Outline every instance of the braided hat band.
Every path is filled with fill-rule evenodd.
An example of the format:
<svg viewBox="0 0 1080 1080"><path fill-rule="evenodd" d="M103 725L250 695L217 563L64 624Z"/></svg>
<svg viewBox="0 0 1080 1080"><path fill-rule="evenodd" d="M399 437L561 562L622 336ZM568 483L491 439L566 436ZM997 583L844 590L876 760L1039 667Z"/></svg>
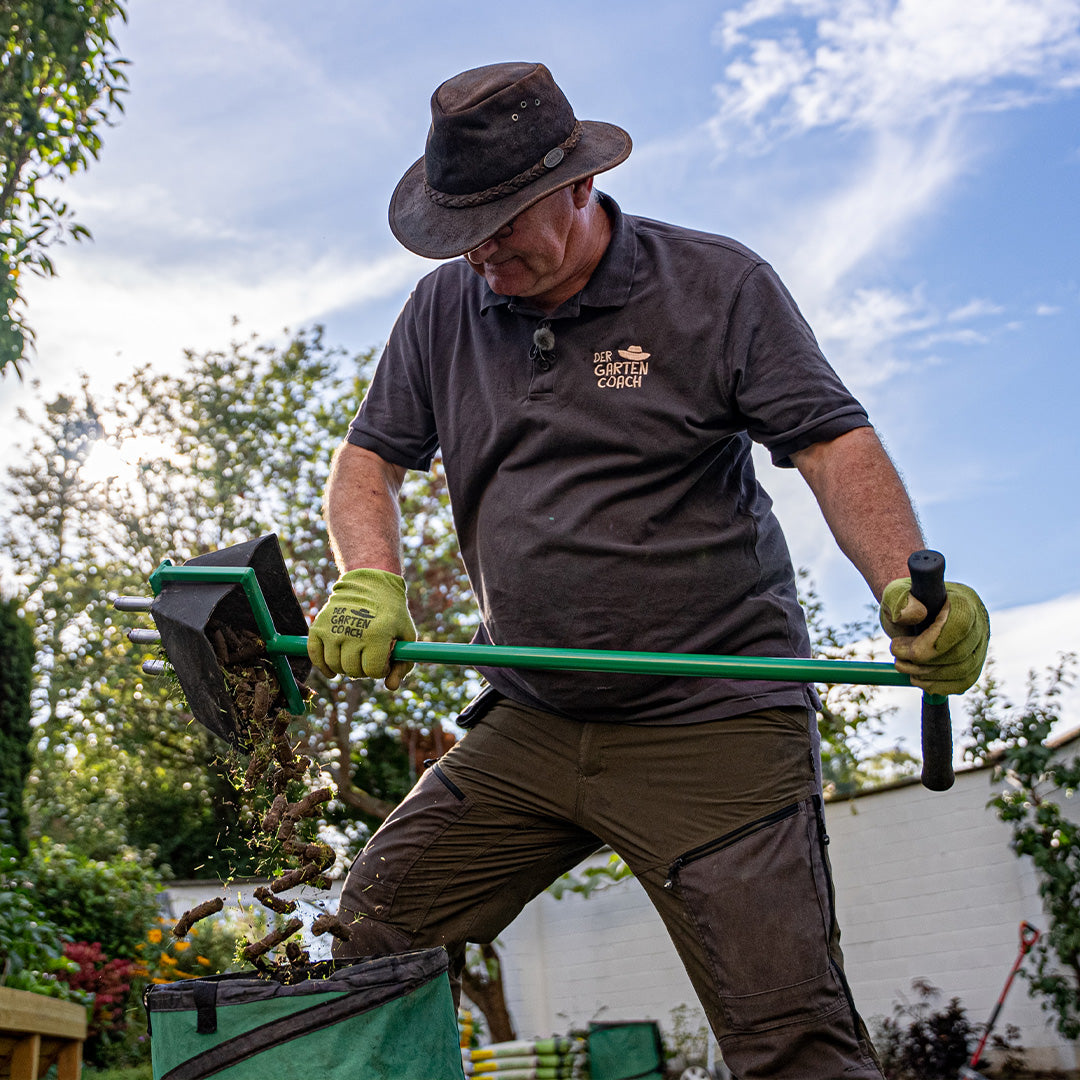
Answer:
<svg viewBox="0 0 1080 1080"><path fill-rule="evenodd" d="M479 192L460 195L455 195L435 190L425 176L424 189L429 198L440 207L463 208L481 205L502 199L521 190L561 163L563 159L579 142L584 131L581 121L575 121L574 129L569 137L546 154L543 159L528 169L505 181Z"/></svg>

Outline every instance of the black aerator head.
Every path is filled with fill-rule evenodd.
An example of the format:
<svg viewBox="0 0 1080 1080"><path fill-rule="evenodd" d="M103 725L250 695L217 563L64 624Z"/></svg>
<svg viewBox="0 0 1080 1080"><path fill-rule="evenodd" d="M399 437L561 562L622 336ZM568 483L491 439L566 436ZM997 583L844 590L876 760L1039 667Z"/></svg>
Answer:
<svg viewBox="0 0 1080 1080"><path fill-rule="evenodd" d="M166 655L176 673L194 718L215 734L238 746L243 743L235 706L226 688L222 666L207 631L215 626L229 626L234 632L248 631L261 637L249 602L241 584L168 581L153 601L151 612ZM307 636L308 624L296 599L275 533L187 560L185 567L209 566L252 567L276 629L279 634ZM307 657L290 657L288 662L298 683L304 682L311 670Z"/></svg>

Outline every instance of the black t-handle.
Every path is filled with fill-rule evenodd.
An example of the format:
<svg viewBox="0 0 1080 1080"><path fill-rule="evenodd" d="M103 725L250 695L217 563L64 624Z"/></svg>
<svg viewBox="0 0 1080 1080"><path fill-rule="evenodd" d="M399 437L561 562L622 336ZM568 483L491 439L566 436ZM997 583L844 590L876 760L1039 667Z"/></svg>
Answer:
<svg viewBox="0 0 1080 1080"><path fill-rule="evenodd" d="M921 731L923 766L921 779L924 786L932 791L946 791L953 785L955 778L952 761L953 752L951 716L947 697L924 693L922 703ZM919 634L932 624L947 599L944 581L945 559L938 551L920 550L909 556L908 565L911 582L911 594L926 607L928 614L926 618L913 632Z"/></svg>

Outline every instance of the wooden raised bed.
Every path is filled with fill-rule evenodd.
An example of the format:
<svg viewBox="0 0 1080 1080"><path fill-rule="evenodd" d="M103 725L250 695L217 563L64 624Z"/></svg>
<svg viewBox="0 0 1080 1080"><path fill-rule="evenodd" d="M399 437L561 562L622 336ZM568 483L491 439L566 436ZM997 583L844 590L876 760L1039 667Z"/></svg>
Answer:
<svg viewBox="0 0 1080 1080"><path fill-rule="evenodd" d="M86 1008L81 1005L29 992L0 986L0 1076L12 1080L38 1080L53 1064L57 1065L58 1080L80 1080L82 1065L82 1046L87 1034Z"/></svg>

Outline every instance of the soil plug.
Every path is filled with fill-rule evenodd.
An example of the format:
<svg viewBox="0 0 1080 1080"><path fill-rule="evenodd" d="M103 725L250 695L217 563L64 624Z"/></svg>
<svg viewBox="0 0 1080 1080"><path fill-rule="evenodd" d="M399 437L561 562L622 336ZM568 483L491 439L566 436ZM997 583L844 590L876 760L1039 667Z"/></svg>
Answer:
<svg viewBox="0 0 1080 1080"><path fill-rule="evenodd" d="M282 892L310 881L320 876L323 868L316 863L310 862L304 866L288 871L277 878L271 883L270 889L275 894Z"/></svg>
<svg viewBox="0 0 1080 1080"><path fill-rule="evenodd" d="M284 794L278 794L263 819L261 827L263 832L269 833L277 829L280 823L283 814L288 805L288 800Z"/></svg>
<svg viewBox="0 0 1080 1080"><path fill-rule="evenodd" d="M186 935L194 924L204 918L221 911L224 906L224 898L217 897L206 901L184 913L172 929L172 933L175 938L180 939Z"/></svg>
<svg viewBox="0 0 1080 1080"><path fill-rule="evenodd" d="M296 908L296 900L284 900L277 897L265 886L259 886L254 892L254 897L267 907L279 914L291 914Z"/></svg>
<svg viewBox="0 0 1080 1080"><path fill-rule="evenodd" d="M278 769L271 774L270 779L272 790L278 795L285 794L289 782L302 780L310 763L310 759L302 758L292 764Z"/></svg>
<svg viewBox="0 0 1080 1080"><path fill-rule="evenodd" d="M252 961L268 952L286 940L302 928L303 924L299 917L288 920L281 928L272 932L258 941L248 944L243 950L241 954L244 960Z"/></svg>
<svg viewBox="0 0 1080 1080"><path fill-rule="evenodd" d="M293 856L305 863L309 862L317 864L321 869L325 869L334 863L335 855L334 851L328 844L316 842L306 843L300 841L290 840L283 845L285 853Z"/></svg>
<svg viewBox="0 0 1080 1080"><path fill-rule="evenodd" d="M243 782L243 789L248 792L254 789L262 778L270 764L270 754L265 750L260 748L253 753L248 765Z"/></svg>
<svg viewBox="0 0 1080 1080"><path fill-rule="evenodd" d="M329 801L332 797L332 790L328 787L313 791L307 794L297 803L290 804L286 812L286 817L296 821L313 815L319 806Z"/></svg>
<svg viewBox="0 0 1080 1080"><path fill-rule="evenodd" d="M350 940L350 931L338 918L328 913L319 915L313 922L311 929L313 934L317 936L329 933L337 939L346 942Z"/></svg>
<svg viewBox="0 0 1080 1080"><path fill-rule="evenodd" d="M291 941L285 945L285 951L287 960L296 968L300 968L305 967L310 964L310 955L308 951L303 949L297 942Z"/></svg>

